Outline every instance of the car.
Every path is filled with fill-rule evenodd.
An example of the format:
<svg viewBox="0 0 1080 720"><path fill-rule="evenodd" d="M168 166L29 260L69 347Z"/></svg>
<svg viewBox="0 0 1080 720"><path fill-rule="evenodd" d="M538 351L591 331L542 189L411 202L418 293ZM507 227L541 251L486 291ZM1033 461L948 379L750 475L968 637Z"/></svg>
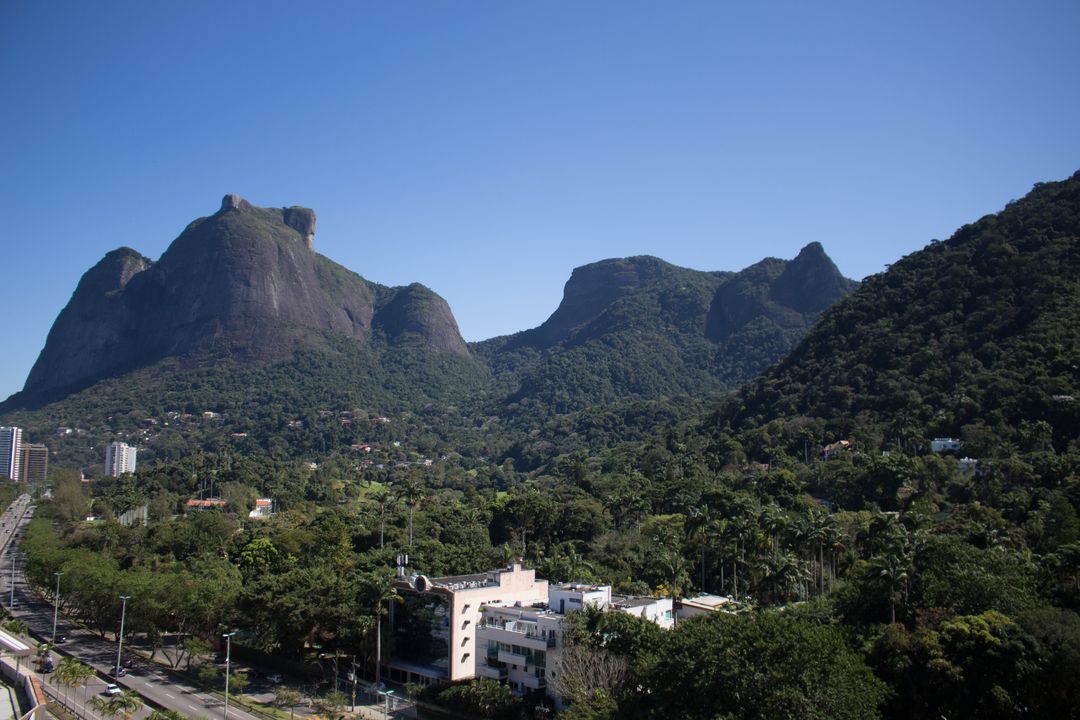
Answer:
<svg viewBox="0 0 1080 720"><path fill-rule="evenodd" d="M267 681L273 684L280 684L283 682L283 678L282 674L278 673L271 673L266 676Z"/></svg>
<svg viewBox="0 0 1080 720"><path fill-rule="evenodd" d="M121 688L115 683L108 683L103 692L104 695L109 696L116 696L121 694L122 692Z"/></svg>
<svg viewBox="0 0 1080 720"><path fill-rule="evenodd" d="M124 656L121 660L120 664L122 668L131 669L133 665L133 658L130 656Z"/></svg>
<svg viewBox="0 0 1080 720"><path fill-rule="evenodd" d="M59 644L67 643L68 639L66 635L67 634L61 634L56 637L56 643Z"/></svg>

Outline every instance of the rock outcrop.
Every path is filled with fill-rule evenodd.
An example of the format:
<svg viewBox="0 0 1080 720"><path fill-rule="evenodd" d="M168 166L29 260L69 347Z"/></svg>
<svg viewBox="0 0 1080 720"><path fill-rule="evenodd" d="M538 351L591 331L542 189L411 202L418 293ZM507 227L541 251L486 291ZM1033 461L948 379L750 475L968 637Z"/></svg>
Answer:
<svg viewBox="0 0 1080 720"><path fill-rule="evenodd" d="M127 248L113 251L84 275L72 297L55 322L44 347L27 380L23 393L29 396L55 396L163 358L209 352L254 360L271 359L287 355L307 331L328 332L362 342L369 340L375 316L380 318L379 329L388 343L407 338L432 351L469 356L446 301L419 284L400 289L378 286L310 250L316 222L313 210L297 207L278 209L259 208L232 194L224 196L219 212L192 222L155 263Z"/></svg>

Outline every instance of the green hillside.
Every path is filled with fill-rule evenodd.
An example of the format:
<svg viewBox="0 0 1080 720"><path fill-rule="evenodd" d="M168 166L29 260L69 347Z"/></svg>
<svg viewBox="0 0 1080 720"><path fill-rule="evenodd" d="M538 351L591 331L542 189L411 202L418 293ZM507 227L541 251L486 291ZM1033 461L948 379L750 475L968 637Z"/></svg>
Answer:
<svg viewBox="0 0 1080 720"><path fill-rule="evenodd" d="M1066 449L1080 438L1080 173L1065 181L1038 184L1028 196L928 247L894 263L888 271L866 279L855 293L826 311L818 324L778 366L756 379L723 405L709 423L714 432L735 433L798 417L800 426L811 430L818 445L855 434L871 446L926 452L932 436L956 437L964 441L965 451L975 455L1006 454L1010 448ZM799 455L805 430L788 434L788 452Z"/></svg>

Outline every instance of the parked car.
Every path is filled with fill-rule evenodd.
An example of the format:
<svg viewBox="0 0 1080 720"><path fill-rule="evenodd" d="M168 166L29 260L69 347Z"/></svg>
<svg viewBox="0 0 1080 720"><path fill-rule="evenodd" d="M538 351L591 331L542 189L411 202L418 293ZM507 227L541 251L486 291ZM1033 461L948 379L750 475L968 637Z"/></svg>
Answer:
<svg viewBox="0 0 1080 720"><path fill-rule="evenodd" d="M283 678L282 674L278 673L271 673L266 676L266 678L269 682L273 684L280 684L283 682Z"/></svg>
<svg viewBox="0 0 1080 720"><path fill-rule="evenodd" d="M108 683L103 692L104 695L109 696L113 696L120 695L122 692L121 688L115 683Z"/></svg>

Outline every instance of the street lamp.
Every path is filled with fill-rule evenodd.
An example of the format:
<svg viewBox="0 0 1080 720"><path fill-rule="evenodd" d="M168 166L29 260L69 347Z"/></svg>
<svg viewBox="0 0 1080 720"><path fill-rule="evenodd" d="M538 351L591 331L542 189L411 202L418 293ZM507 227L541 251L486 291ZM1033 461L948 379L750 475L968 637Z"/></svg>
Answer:
<svg viewBox="0 0 1080 720"><path fill-rule="evenodd" d="M387 690L378 694L383 694L385 698L384 713L384 720L388 719L389 713L389 708L390 704L391 696L396 691L392 690Z"/></svg>
<svg viewBox="0 0 1080 720"><path fill-rule="evenodd" d="M58 606L60 594L60 578L64 572L58 571L53 573L57 577L54 607L54 613L51 644L55 644L58 612Z"/></svg>
<svg viewBox="0 0 1080 720"><path fill-rule="evenodd" d="M225 688L224 720L228 720L229 698L230 660L231 662L231 637L236 634L235 631L221 635L227 640Z"/></svg>
<svg viewBox="0 0 1080 720"><path fill-rule="evenodd" d="M11 564L11 573L10 592L9 609L14 609L14 604L15 574L16 568L16 559L14 551L14 548L9 545L8 552L8 557Z"/></svg>
<svg viewBox="0 0 1080 720"><path fill-rule="evenodd" d="M118 596L122 601L122 612L120 630L118 638L119 640L116 667L116 676L119 677L121 670L122 645L123 641L126 612L126 601L132 596Z"/></svg>

